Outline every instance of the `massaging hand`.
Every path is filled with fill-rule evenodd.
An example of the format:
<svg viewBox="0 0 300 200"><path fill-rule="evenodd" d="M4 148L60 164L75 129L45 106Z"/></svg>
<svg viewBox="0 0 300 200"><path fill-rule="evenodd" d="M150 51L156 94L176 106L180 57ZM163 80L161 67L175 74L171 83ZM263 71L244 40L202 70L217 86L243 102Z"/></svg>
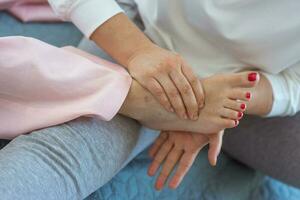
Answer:
<svg viewBox="0 0 300 200"><path fill-rule="evenodd" d="M197 121L199 109L204 105L204 93L200 82L192 70L178 54L168 51L157 46L153 44L153 46L136 52L129 60L128 64L127 64L129 72L133 78L137 80L140 84L150 91L154 96L167 110L171 112L175 111L179 117L185 119L189 118Z"/></svg>
<svg viewBox="0 0 300 200"><path fill-rule="evenodd" d="M174 174L169 183L169 187L173 189L177 188L192 165L196 157L202 148L209 143L208 159L211 165L216 166L217 158L220 152L222 144L222 140L224 131L215 134L207 135L196 133L171 131L167 132L161 132L160 136L156 140L150 149L149 152L150 157L154 159L148 169L148 173L150 176L154 176L161 165L162 165L162 169L157 179L155 186L156 189L161 190L174 168L177 163L178 166Z"/></svg>

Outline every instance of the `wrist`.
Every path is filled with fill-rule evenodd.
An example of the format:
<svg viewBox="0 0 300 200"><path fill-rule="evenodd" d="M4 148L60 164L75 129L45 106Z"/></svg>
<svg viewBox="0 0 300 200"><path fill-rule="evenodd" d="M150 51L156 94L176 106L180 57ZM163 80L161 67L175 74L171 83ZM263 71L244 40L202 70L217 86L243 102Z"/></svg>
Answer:
<svg viewBox="0 0 300 200"><path fill-rule="evenodd" d="M108 20L96 29L96 31L92 34L91 39L104 50L113 58L121 64L126 67L129 59L134 54L142 49L147 48L153 45L153 44L149 38L123 13L121 13L114 16Z"/></svg>
<svg viewBox="0 0 300 200"><path fill-rule="evenodd" d="M148 44L144 43L146 44L141 45L137 47L137 46L133 48L132 49L132 53L128 58L126 62L126 67L128 68L130 65L131 61L135 59L136 58L141 55L145 55L150 52L153 51L154 51L161 47L159 47L153 43Z"/></svg>

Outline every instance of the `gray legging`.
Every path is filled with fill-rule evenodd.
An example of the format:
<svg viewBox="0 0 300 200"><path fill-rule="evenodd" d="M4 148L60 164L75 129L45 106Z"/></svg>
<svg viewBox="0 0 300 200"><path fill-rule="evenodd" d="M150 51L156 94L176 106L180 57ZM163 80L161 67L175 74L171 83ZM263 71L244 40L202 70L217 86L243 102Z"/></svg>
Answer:
<svg viewBox="0 0 300 200"><path fill-rule="evenodd" d="M60 199L64 200L83 199L107 182L121 169L137 141L140 127L138 123L128 118L119 115L109 122L105 122L90 118L81 118L65 124L40 130L18 137L12 141L0 151L0 192L2 200L29 199ZM300 137L298 132L300 115L290 118L263 119L251 118L243 121L237 129L233 129L225 135L224 149L235 158L252 167L300 188L300 152L298 151L300 144Z"/></svg>
<svg viewBox="0 0 300 200"><path fill-rule="evenodd" d="M292 117L262 118L250 116L242 120L237 128L228 130L227 131L224 138L223 150L239 161L253 168L261 171L284 182L300 188L300 114Z"/></svg>
<svg viewBox="0 0 300 200"><path fill-rule="evenodd" d="M113 177L121 168L136 143L140 126L138 123L128 118L119 115L109 122L105 122L90 118L80 118L71 122L58 126L56 126L33 132L27 135L20 136L13 140L0 151L0 199L5 200L14 200L18 199L35 200L39 199L56 200L68 200L83 199L103 185Z"/></svg>

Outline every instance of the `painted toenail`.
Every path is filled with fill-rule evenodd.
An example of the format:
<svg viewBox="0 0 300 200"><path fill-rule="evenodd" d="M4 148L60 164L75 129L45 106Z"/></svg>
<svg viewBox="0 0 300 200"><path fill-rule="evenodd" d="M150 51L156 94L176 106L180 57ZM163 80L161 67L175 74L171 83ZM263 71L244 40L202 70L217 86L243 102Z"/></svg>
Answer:
<svg viewBox="0 0 300 200"><path fill-rule="evenodd" d="M235 126L239 125L238 124L238 120L235 120Z"/></svg>
<svg viewBox="0 0 300 200"><path fill-rule="evenodd" d="M257 79L257 73L250 73L248 76L248 80L252 82L256 81Z"/></svg>
<svg viewBox="0 0 300 200"><path fill-rule="evenodd" d="M238 112L238 117L239 119L243 117L243 113L242 112Z"/></svg>
<svg viewBox="0 0 300 200"><path fill-rule="evenodd" d="M245 104L241 104L240 108L243 110L247 107L246 106Z"/></svg>
<svg viewBox="0 0 300 200"><path fill-rule="evenodd" d="M246 98L249 99L251 98L251 93L249 92L246 93Z"/></svg>

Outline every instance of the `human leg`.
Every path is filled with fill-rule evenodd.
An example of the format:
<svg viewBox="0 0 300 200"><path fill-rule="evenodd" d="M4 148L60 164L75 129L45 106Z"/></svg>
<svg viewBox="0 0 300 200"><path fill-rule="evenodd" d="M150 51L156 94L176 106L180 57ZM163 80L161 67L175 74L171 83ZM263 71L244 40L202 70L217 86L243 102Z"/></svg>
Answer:
<svg viewBox="0 0 300 200"><path fill-rule="evenodd" d="M224 151L239 161L257 170L259 170L271 176L294 186L300 187L300 153L299 149L300 145L300 113L295 116L291 117L263 118L250 116L241 121L239 126L234 129L227 130L224 136L224 140L223 147Z"/></svg>
<svg viewBox="0 0 300 200"><path fill-rule="evenodd" d="M33 132L16 138L0 151L0 185L1 199L50 199L82 199L89 195L108 181L119 171L135 145L140 127L137 122L122 116L117 115L111 122L105 122L90 118L80 118L74 121L58 126L48 128Z"/></svg>

